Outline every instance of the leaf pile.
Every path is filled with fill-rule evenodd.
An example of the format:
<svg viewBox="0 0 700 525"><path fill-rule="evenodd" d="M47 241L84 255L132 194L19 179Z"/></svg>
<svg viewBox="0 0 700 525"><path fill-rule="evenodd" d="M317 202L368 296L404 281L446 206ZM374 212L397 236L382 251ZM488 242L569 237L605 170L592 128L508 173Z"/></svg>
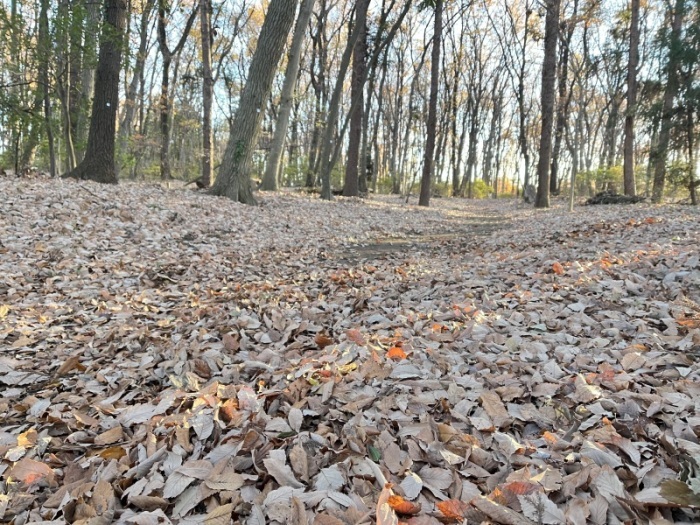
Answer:
<svg viewBox="0 0 700 525"><path fill-rule="evenodd" d="M543 213L500 202L435 201L435 208L421 210L394 197L326 202L291 194L262 195L263 205L254 209L188 191L133 184L111 187L41 179L31 181L1 180L0 304L0 521L16 523L159 523L426 524L488 521L507 524L693 523L700 507L700 389L698 359L700 355L700 217L694 208L644 206L587 208L572 215L558 208ZM355 245L415 237L435 240L351 263L344 255ZM475 223L494 216L508 220L507 227L488 236L475 236Z"/></svg>

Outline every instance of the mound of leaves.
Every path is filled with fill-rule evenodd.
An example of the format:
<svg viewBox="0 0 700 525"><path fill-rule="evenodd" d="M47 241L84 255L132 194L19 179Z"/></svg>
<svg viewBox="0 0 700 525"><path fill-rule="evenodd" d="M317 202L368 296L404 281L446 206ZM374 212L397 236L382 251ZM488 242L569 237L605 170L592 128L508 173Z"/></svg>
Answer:
<svg viewBox="0 0 700 525"><path fill-rule="evenodd" d="M633 196L623 195L608 191L600 192L586 201L587 205L624 204L635 204L646 201L644 196Z"/></svg>
<svg viewBox="0 0 700 525"><path fill-rule="evenodd" d="M596 208L583 214L519 209L511 203L470 203L446 198L429 210L407 205L394 197L329 202L293 194L262 194L260 207L246 207L192 192L142 185L107 187L69 181L0 181L1 270L0 293L0 521L14 523L77 523L414 524L481 522L520 524L694 523L698 520L699 458L700 255L697 210L666 207ZM437 240L431 245L352 262L341 257L348 246L416 235ZM512 226L483 238L470 236L469 225L482 216L504 216Z"/></svg>

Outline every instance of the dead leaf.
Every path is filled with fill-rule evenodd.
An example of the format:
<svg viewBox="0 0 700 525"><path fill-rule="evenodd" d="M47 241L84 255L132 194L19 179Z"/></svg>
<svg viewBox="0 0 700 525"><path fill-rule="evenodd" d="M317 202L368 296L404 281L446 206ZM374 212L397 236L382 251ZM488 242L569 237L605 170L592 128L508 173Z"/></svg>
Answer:
<svg viewBox="0 0 700 525"><path fill-rule="evenodd" d="M31 485L39 483L44 483L50 485L54 485L55 477L53 470L44 463L28 458L23 458L12 466L6 474L6 478L15 479L26 485Z"/></svg>

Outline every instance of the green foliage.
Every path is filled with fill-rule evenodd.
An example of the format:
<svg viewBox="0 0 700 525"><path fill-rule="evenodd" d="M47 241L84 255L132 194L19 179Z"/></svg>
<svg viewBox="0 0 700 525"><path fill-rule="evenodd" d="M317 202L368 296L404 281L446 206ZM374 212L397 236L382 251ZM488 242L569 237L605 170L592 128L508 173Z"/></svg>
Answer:
<svg viewBox="0 0 700 525"><path fill-rule="evenodd" d="M393 182L391 177L380 177L377 181L377 192L380 194L390 194L393 188Z"/></svg>
<svg viewBox="0 0 700 525"><path fill-rule="evenodd" d="M299 166L294 162L287 163L284 168L283 180L281 182L281 186L296 187L304 186L306 179L306 174L308 170L308 157L303 157L299 159Z"/></svg>
<svg viewBox="0 0 700 525"><path fill-rule="evenodd" d="M446 198L452 196L452 188L451 183L438 182L433 184L431 190L434 197Z"/></svg>
<svg viewBox="0 0 700 525"><path fill-rule="evenodd" d="M666 188L666 192L667 196L677 196L677 194L687 194L687 190L691 185L693 174L691 165L685 161L678 161L671 164L667 167L667 178L668 184Z"/></svg>
<svg viewBox="0 0 700 525"><path fill-rule="evenodd" d="M620 191L623 183L623 167L619 165L608 168L599 168L595 170L580 172L577 178L577 193L580 193L583 189L589 188L594 191L613 190Z"/></svg>
<svg viewBox="0 0 700 525"><path fill-rule="evenodd" d="M473 182L472 188L472 192L473 198L478 199L486 199L490 197L493 192L493 188L480 179Z"/></svg>

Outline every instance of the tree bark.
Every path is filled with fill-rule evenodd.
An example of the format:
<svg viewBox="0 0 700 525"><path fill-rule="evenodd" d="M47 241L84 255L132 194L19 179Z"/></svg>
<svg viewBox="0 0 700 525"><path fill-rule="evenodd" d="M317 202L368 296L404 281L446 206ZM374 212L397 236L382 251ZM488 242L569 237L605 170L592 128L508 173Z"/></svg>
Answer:
<svg viewBox="0 0 700 525"><path fill-rule="evenodd" d="M361 162L360 153L364 107L364 91L366 64L367 44L366 40L367 34L366 19L370 0L359 0L356 9L356 18L355 23L359 26L360 34L353 50L353 61L351 85L351 99L357 102L351 115L349 139L343 196L359 196L359 166Z"/></svg>
<svg viewBox="0 0 700 525"><path fill-rule="evenodd" d="M660 126L657 145L651 156L654 167L652 198L652 203L660 203L663 198L666 170L666 163L673 117L674 101L679 89L680 81L678 72L680 59L678 45L681 35L681 31L685 6L685 0L676 0L672 16L672 23L669 47L669 54L667 66L667 83L664 94Z"/></svg>
<svg viewBox="0 0 700 525"><path fill-rule="evenodd" d="M272 89L272 85L284 48L289 33L293 24L298 0L271 0L251 63L247 81L240 98L239 106L236 112L221 166L215 182L210 191L214 195L223 196L245 204L256 204L252 189L250 177L250 165L259 134L264 113L264 106Z"/></svg>
<svg viewBox="0 0 700 525"><path fill-rule="evenodd" d="M558 102L556 112L556 121L554 137L554 142L551 161L550 190L550 194L558 194L560 189L559 170L559 159L564 132L568 118L571 96L568 91L569 61L569 55L572 38L575 27L575 23L573 19L562 23L562 28L565 36L562 45L560 62L559 67ZM574 0L573 5L571 18L574 19L578 16L578 0Z"/></svg>
<svg viewBox="0 0 700 525"><path fill-rule="evenodd" d="M211 185L212 179L212 132L211 113L214 85L212 72L211 55L212 36L211 31L211 0L201 0L200 5L201 38L202 54L202 103L203 107L202 112L202 159L200 181L200 187L207 188Z"/></svg>
<svg viewBox="0 0 700 525"><path fill-rule="evenodd" d="M127 141L131 134L134 118L136 114L136 101L143 79L143 72L147 55L147 47L149 38L148 31L150 16L156 0L147 0L142 10L139 31L139 48L136 55L136 61L133 68L132 77L126 92L123 113L118 132L119 140L119 146L121 151L126 151L127 147Z"/></svg>
<svg viewBox="0 0 700 525"><path fill-rule="evenodd" d="M118 177L115 161L115 141L116 119L119 100L119 79L127 5L126 0L105 0L105 13L100 45L88 139L85 157L75 169L68 173L68 177L91 180L102 183L118 183Z"/></svg>
<svg viewBox="0 0 700 525"><path fill-rule="evenodd" d="M321 198L325 200L331 200L332 196L331 185L332 155L333 141L335 136L340 108L340 104L344 81L350 62L353 50L362 30L360 26L356 24L350 35L340 63L337 75L336 84L334 88L328 110L326 125L322 138L320 156L319 160L322 186L321 191Z"/></svg>
<svg viewBox="0 0 700 525"><path fill-rule="evenodd" d="M627 87L627 108L625 120L624 153L623 179L624 185L624 195L636 196L636 189L634 169L634 141L635 137L634 128L637 94L637 70L639 62L639 42L640 38L639 21L640 0L631 0L630 44L628 70Z"/></svg>
<svg viewBox="0 0 700 525"><path fill-rule="evenodd" d="M427 127L427 137L424 158L419 201L420 206L429 206L431 190L432 169L436 138L437 112L440 66L441 41L442 31L443 0L435 0L434 27L434 32L432 45L431 66L431 77Z"/></svg>
<svg viewBox="0 0 700 525"><path fill-rule="evenodd" d="M160 160L160 170L161 178L165 180L172 178L169 157L170 133L170 96L169 91L170 69L173 57L182 50L194 22L198 7L195 6L188 19L180 39L175 47L171 50L168 45L166 29L168 12L166 0L159 0L158 7L158 40L163 62L160 102L160 127L161 137Z"/></svg>
<svg viewBox="0 0 700 525"><path fill-rule="evenodd" d="M549 174L552 146L552 134L554 111L556 72L557 46L559 23L560 0L547 0L547 8L545 28L544 60L543 64L541 106L542 110L542 126L539 151L538 168L538 184L535 207L540 208L549 208Z"/></svg>
<svg viewBox="0 0 700 525"><path fill-rule="evenodd" d="M299 70L301 54L308 26L313 10L314 0L303 0L299 15L296 23L282 90L279 110L272 143L262 184L262 190L273 191L278 190L278 175L293 102L293 96Z"/></svg>
<svg viewBox="0 0 700 525"><path fill-rule="evenodd" d="M56 158L52 122L52 113L49 78L49 51L51 47L48 12L49 8L49 0L41 0L40 5L39 24L38 41L39 53L38 62L40 91L42 98L44 118L44 122L46 130L49 154L49 172L51 177L55 177L57 174Z"/></svg>

